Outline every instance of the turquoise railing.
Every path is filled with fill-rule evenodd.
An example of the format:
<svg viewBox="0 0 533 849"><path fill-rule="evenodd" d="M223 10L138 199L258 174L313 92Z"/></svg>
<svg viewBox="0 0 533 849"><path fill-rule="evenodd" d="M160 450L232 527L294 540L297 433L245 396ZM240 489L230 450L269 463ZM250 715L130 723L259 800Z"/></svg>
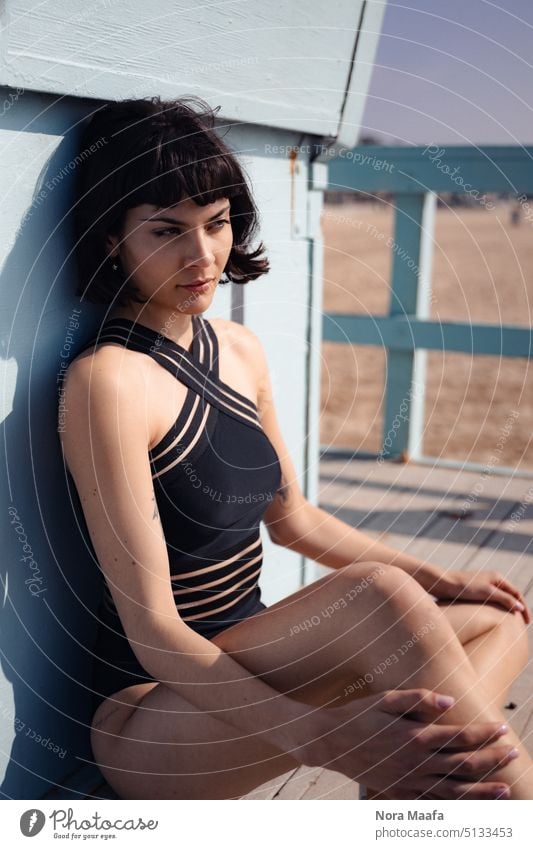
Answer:
<svg viewBox="0 0 533 849"><path fill-rule="evenodd" d="M430 319L432 253L437 192L468 193L490 212L494 200L487 193L507 193L516 197L522 208L523 226L529 226L533 237L533 203L526 197L533 192L533 147L504 146L474 147L429 145L425 147L398 147L362 146L343 151L328 163L328 191L345 191L355 190L371 196L380 191L392 194L395 212L394 233L388 244L392 254L389 315L364 315L325 313L323 317L323 341L386 347L387 359L384 416L380 455L390 459L437 460L423 456L425 376L427 350L452 351L472 354L531 358L532 328L528 326L436 321ZM476 467L476 463L460 463L463 468Z"/></svg>

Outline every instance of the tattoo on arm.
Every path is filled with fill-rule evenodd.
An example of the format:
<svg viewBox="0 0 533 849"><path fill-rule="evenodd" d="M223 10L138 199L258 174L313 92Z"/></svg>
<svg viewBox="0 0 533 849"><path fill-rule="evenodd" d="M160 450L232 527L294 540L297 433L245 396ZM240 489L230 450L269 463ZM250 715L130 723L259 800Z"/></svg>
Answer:
<svg viewBox="0 0 533 849"><path fill-rule="evenodd" d="M285 476L282 471L281 481L280 485L276 493L277 498L280 500L282 504L287 505L289 500L289 493L288 484Z"/></svg>
<svg viewBox="0 0 533 849"><path fill-rule="evenodd" d="M152 494L153 508L154 506L152 519L155 521L158 520L158 524L162 539L165 541L166 540L164 532L161 521L156 498L154 493Z"/></svg>

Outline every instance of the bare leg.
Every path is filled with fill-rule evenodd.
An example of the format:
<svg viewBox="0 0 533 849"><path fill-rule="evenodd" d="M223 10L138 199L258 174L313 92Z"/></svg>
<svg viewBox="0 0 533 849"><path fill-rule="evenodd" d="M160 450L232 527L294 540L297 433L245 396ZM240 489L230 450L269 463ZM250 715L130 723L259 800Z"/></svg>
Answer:
<svg viewBox="0 0 533 849"><path fill-rule="evenodd" d="M302 621L295 603L280 602L258 616L264 619L269 642L268 648L258 644L242 649L242 638L233 642L231 629L214 639L230 654L235 646L237 660L284 692L285 681L280 682L280 662L287 654L298 655L299 639L305 640L305 676L311 665L321 666L348 684L361 678L385 659L397 655L397 662L384 667L368 684L368 692L379 693L389 689L406 689L422 687L455 697L455 703L436 720L437 724L454 724L465 727L478 722L505 723L506 718L479 678L445 612L413 578L394 566L368 562L352 564L339 571L333 579L327 577L291 597L312 600L319 586L329 593L333 585L340 590L343 586L354 587L365 577L372 577L371 583L357 597L357 617L348 609L321 620L320 628L313 628L303 637L293 636L290 641L283 640L280 625L287 629L287 609L292 622ZM505 737L505 744L517 749L521 756L491 773L491 782L501 782L509 785L511 799L533 799L533 761L511 727ZM288 678L291 697L298 698L294 689L303 666L294 660L283 671L283 679ZM337 682L336 695L329 701L332 707L346 700ZM401 649L410 636L418 633L424 635L413 641L406 652ZM272 667L272 645L279 651L279 658ZM435 778L434 792L438 792L439 779ZM468 782L470 778L456 775Z"/></svg>
<svg viewBox="0 0 533 849"><path fill-rule="evenodd" d="M486 632L462 644L480 680L485 687L492 704L500 709L507 702L509 687L527 665L528 651L527 631L521 615L503 612L503 618Z"/></svg>
<svg viewBox="0 0 533 849"><path fill-rule="evenodd" d="M526 665L528 653L527 632L523 617L518 613L511 613L490 604L480 605L458 603L442 604L438 605L454 629L487 697L486 708L498 710L505 704L509 687ZM383 794L378 794L367 787L367 798L372 799L388 798ZM521 743L513 742L523 755L526 751ZM533 798L532 795L521 798Z"/></svg>
<svg viewBox="0 0 533 849"><path fill-rule="evenodd" d="M372 562L355 564L322 578L213 638L213 642L246 668L279 691L310 705L335 707L350 684L394 653L416 631L431 622L432 628L383 673L374 677L373 691L421 686L456 696L457 703L438 721L466 726L478 720L503 722L506 718L491 702L446 614L416 582L399 569ZM235 728L196 708L163 684L130 686L118 696L132 698L132 704L107 717L118 703L107 699L96 713L93 726L93 750L107 778L123 798L146 798L147 774L154 798L235 798L298 765L290 756L251 734L235 741ZM533 783L526 773L533 765L527 753L490 777L513 786L513 798L533 798ZM515 734L509 733L504 742L520 746ZM466 641L466 631L461 629L461 638Z"/></svg>

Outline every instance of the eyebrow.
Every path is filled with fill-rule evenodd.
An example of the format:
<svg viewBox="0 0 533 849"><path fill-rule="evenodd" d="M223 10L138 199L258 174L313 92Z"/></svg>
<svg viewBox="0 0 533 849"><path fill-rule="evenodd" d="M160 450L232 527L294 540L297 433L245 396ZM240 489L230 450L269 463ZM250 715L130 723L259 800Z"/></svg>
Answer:
<svg viewBox="0 0 533 849"><path fill-rule="evenodd" d="M156 217L142 218L138 220L149 221L162 221L166 223L175 224L187 225L188 222L184 222L167 216L158 216ZM229 210L231 205L227 203L227 205L214 215L207 219L206 223L209 223L213 221Z"/></svg>

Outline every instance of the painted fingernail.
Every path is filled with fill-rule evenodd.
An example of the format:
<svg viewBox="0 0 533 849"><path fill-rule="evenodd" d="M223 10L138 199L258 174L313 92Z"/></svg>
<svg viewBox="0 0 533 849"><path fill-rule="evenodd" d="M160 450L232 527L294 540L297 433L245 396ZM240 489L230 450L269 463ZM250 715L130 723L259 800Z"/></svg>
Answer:
<svg viewBox="0 0 533 849"><path fill-rule="evenodd" d="M524 605L520 603L516 603L514 607L514 609L521 611L524 611Z"/></svg>
<svg viewBox="0 0 533 849"><path fill-rule="evenodd" d="M502 787L497 790L494 795L494 798L498 799L505 798L509 798L510 794L510 791L508 787Z"/></svg>
<svg viewBox="0 0 533 849"><path fill-rule="evenodd" d="M499 734L503 734L508 733L509 729L509 726L506 724L501 724L503 725L499 726L498 731Z"/></svg>
<svg viewBox="0 0 533 849"><path fill-rule="evenodd" d="M437 705L443 708L447 708L454 704L455 699L450 696L439 696L437 699Z"/></svg>
<svg viewBox="0 0 533 849"><path fill-rule="evenodd" d="M516 748L512 748L509 752L506 759L511 760L517 758L520 754L519 750Z"/></svg>

